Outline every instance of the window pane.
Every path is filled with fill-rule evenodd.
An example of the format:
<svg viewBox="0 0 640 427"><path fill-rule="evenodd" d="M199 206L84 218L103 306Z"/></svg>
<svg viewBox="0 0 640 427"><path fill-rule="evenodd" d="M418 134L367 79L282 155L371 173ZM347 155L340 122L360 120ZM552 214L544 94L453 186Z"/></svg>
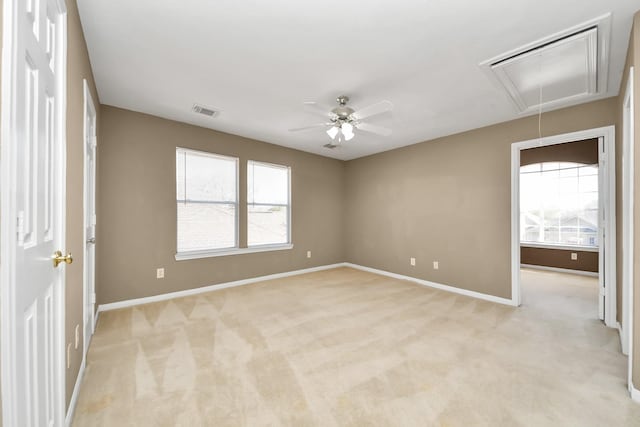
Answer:
<svg viewBox="0 0 640 427"><path fill-rule="evenodd" d="M288 243L288 208L283 206L248 205L248 246L272 244L281 244Z"/></svg>
<svg viewBox="0 0 640 427"><path fill-rule="evenodd" d="M177 151L176 154L176 188L177 200L185 200L185 168L186 154L185 152Z"/></svg>
<svg viewBox="0 0 640 427"><path fill-rule="evenodd" d="M592 192L598 192L598 175L590 175L588 176L581 176L579 183L579 193Z"/></svg>
<svg viewBox="0 0 640 427"><path fill-rule="evenodd" d="M236 159L224 158L191 152L187 152L185 169L186 191L187 200L194 201L215 201L236 202Z"/></svg>
<svg viewBox="0 0 640 427"><path fill-rule="evenodd" d="M598 165L587 165L565 162L549 162L530 166L530 170L537 166L538 172L521 173L520 199L521 221L520 237L522 242L532 242L573 245L598 246Z"/></svg>
<svg viewBox="0 0 640 427"><path fill-rule="evenodd" d="M252 246L272 244L284 244L290 242L289 229L289 177L290 169L284 166L272 165L249 161L247 177L248 217L247 232L248 246Z"/></svg>
<svg viewBox="0 0 640 427"><path fill-rule="evenodd" d="M578 176L578 168L574 167L568 167L570 168L561 169L558 174L562 177L574 177Z"/></svg>
<svg viewBox="0 0 640 427"><path fill-rule="evenodd" d="M177 202L178 222L178 252L195 250L218 249L235 247L236 243L235 237L236 209L234 204L189 203Z"/></svg>
<svg viewBox="0 0 640 427"><path fill-rule="evenodd" d="M544 162L546 163L542 163L542 170L545 171L556 171L560 168L558 162Z"/></svg>
<svg viewBox="0 0 640 427"><path fill-rule="evenodd" d="M533 164L522 166L521 165L520 171L521 173L536 172L540 171L540 165L539 163L537 164Z"/></svg>
<svg viewBox="0 0 640 427"><path fill-rule="evenodd" d="M177 209L177 252L200 250L232 248L237 246L236 232L237 218L237 159L213 154L178 148L176 152L176 187Z"/></svg>
<svg viewBox="0 0 640 427"><path fill-rule="evenodd" d="M289 192L288 183L289 168L281 166L269 165L248 161L248 203L284 204L288 204L288 198Z"/></svg>
<svg viewBox="0 0 640 427"><path fill-rule="evenodd" d="M598 176L598 167L597 165L593 165L591 166L586 166L579 168L580 177L581 176L594 175Z"/></svg>

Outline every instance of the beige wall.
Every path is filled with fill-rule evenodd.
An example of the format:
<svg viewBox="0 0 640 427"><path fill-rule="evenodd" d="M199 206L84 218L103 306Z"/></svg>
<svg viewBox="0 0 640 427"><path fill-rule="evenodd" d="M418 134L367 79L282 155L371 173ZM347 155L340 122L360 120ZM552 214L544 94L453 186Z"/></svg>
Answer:
<svg viewBox="0 0 640 427"><path fill-rule="evenodd" d="M98 146L97 297L100 304L188 289L241 279L335 263L343 261L343 214L344 166L343 162L278 146L103 105ZM175 151L176 145L240 158L240 212L244 211L242 201L246 199L245 169L247 160L256 160L291 166L292 179L292 235L294 248L289 250L182 261L175 261L176 236ZM165 267L165 279L155 279L157 267ZM306 259L306 250L312 250L312 259Z"/></svg>
<svg viewBox="0 0 640 427"><path fill-rule="evenodd" d="M66 374L66 401L68 406L75 384L82 358L82 338L77 350L74 350L75 328L78 324L82 332L83 306L83 200L83 114L84 104L83 79L87 79L95 103L99 102L95 87L85 41L78 14L76 0L67 1L68 38L67 83L67 161L66 246L66 250L74 255L74 263L66 267L66 319L65 323L66 343L72 343L70 366ZM96 105L99 123L100 106Z"/></svg>
<svg viewBox="0 0 640 427"><path fill-rule="evenodd" d="M574 250L568 250L552 248L542 248L523 245L520 249L521 255L521 265L533 265L551 267L590 272L597 273L599 269L599 256L598 252ZM571 260L571 253L577 253L577 260Z"/></svg>
<svg viewBox="0 0 640 427"><path fill-rule="evenodd" d="M511 298L510 251L510 179L511 168L510 151L512 143L538 137L537 117L528 117L386 152L347 162L346 171L346 235L345 246L347 261L376 268L504 298ZM545 136L615 124L616 97L600 101L547 113L542 116L542 129ZM410 266L409 257L416 257L416 267ZM439 270L434 270L431 263L439 260Z"/></svg>

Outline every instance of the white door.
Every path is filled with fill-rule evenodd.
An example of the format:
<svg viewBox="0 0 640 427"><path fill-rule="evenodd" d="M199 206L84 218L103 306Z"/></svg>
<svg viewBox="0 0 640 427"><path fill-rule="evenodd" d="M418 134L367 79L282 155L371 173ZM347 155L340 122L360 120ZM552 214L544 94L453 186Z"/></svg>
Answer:
<svg viewBox="0 0 640 427"><path fill-rule="evenodd" d="M63 334L64 262L55 269L52 257L57 250L64 250L64 141L61 123L64 117L64 59L63 38L66 32L62 6L56 0L4 0L5 26L5 50L9 50L10 56L5 54L3 63L2 216L3 309L2 366L4 424L19 426L61 426L64 418L64 339Z"/></svg>
<svg viewBox="0 0 640 427"><path fill-rule="evenodd" d="M84 354L86 354L95 326L95 279L96 203L96 110L86 80L84 84L84 139L85 149L84 180L85 184L84 195L85 205L84 210L85 232L85 251L84 266L85 270L84 287Z"/></svg>

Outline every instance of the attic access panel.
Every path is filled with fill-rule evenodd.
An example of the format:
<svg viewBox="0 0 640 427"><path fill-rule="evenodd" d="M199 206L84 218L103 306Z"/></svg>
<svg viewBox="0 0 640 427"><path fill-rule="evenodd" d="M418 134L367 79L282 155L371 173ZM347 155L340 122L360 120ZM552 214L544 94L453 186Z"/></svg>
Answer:
<svg viewBox="0 0 640 427"><path fill-rule="evenodd" d="M610 32L610 14L603 17L499 56L480 64L505 91L520 113L528 113L536 111L540 108L549 109L577 104L606 93L606 82L608 67L608 36Z"/></svg>

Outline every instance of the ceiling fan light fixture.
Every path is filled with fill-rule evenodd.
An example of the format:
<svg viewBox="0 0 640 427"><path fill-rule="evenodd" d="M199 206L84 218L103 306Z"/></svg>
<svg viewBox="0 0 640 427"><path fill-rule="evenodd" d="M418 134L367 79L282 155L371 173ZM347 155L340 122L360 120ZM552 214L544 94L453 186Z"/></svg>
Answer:
<svg viewBox="0 0 640 427"><path fill-rule="evenodd" d="M328 135L332 140L335 139L339 131L339 128L335 126L333 126L326 131L326 132Z"/></svg>
<svg viewBox="0 0 640 427"><path fill-rule="evenodd" d="M352 124L348 123L343 123L341 127L342 134L343 134L346 141L347 141L351 140L354 136L354 127Z"/></svg>

